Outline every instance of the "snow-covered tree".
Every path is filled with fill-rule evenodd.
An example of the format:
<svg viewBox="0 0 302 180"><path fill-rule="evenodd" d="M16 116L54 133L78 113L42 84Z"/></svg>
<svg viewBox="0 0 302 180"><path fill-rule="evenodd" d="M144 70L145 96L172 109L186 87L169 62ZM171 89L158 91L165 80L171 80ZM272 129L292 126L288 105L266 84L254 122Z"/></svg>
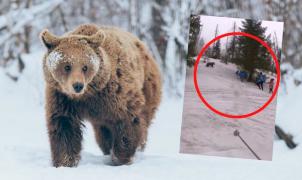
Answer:
<svg viewBox="0 0 302 180"><path fill-rule="evenodd" d="M239 57L237 57L237 61L239 65L240 65L252 75L255 72L256 68L265 69L264 65L267 61L266 49L258 42L251 38L243 36L239 36L238 40L239 48ZM265 34L266 28L265 28L261 26L262 22L257 20L246 19L246 20L242 22L242 28L240 28L241 31L247 33L251 34L258 37L263 40L265 40L266 39ZM249 80L251 80L252 76L249 76Z"/></svg>
<svg viewBox="0 0 302 180"><path fill-rule="evenodd" d="M198 15L191 15L190 20L189 40L188 47L188 57L195 57L197 54L196 50L197 48L198 40L200 32L201 27L200 20L200 16Z"/></svg>

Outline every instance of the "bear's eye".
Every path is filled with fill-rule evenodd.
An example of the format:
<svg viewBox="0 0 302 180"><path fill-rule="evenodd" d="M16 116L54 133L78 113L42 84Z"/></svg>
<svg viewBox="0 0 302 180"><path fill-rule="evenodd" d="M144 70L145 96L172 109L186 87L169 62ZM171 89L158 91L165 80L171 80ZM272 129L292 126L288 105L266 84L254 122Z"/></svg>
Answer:
<svg viewBox="0 0 302 180"><path fill-rule="evenodd" d="M85 66L82 68L83 72L85 72L89 69L87 68L89 67Z"/></svg>
<svg viewBox="0 0 302 180"><path fill-rule="evenodd" d="M70 72L71 70L71 66L70 65L66 65L64 68L64 69L66 72Z"/></svg>
<svg viewBox="0 0 302 180"><path fill-rule="evenodd" d="M139 124L140 120L138 117L134 117L136 118L133 118L132 122L135 124Z"/></svg>

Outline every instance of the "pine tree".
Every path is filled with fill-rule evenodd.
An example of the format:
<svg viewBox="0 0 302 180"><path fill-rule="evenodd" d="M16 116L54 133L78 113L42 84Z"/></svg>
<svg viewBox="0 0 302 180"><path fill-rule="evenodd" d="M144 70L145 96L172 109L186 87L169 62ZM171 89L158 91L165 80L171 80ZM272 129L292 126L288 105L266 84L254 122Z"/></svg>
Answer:
<svg viewBox="0 0 302 180"><path fill-rule="evenodd" d="M213 48L213 58L218 59L220 59L221 55L221 44L219 39L214 45Z"/></svg>
<svg viewBox="0 0 302 180"><path fill-rule="evenodd" d="M238 39L238 48L239 53L237 59L238 64L242 66L242 68L249 72L250 75L248 80L252 82L252 76L257 68L262 69L267 69L266 65L268 60L267 51L260 43L253 39L248 37L243 36L239 36ZM267 40L267 39L265 35L266 28L261 26L261 21L257 20L256 20L247 19L242 22L242 28L240 28L241 31L247 33L254 35L265 41Z"/></svg>
<svg viewBox="0 0 302 180"><path fill-rule="evenodd" d="M271 39L273 39L272 41L272 45L271 47L272 49L275 53L277 57L279 65L280 63L282 53L281 55L281 49L278 44L278 38L276 32L274 32L274 37ZM276 66L273 60L272 59L272 64L270 69L272 72L276 72Z"/></svg>
<svg viewBox="0 0 302 180"><path fill-rule="evenodd" d="M266 70L271 70L271 68L273 61L272 63L272 58L270 54L267 49L263 46L261 46L260 49L258 56L258 58L259 60L255 62L257 63L256 66L261 69ZM273 44L271 40L271 35L268 35L265 39L266 43L270 46L268 47L272 47Z"/></svg>
<svg viewBox="0 0 302 180"><path fill-rule="evenodd" d="M201 26L200 21L200 17L197 15L191 15L190 20L190 27L189 36L188 53L188 57L193 57L197 55L196 48L196 47L198 40L198 34L199 36Z"/></svg>
<svg viewBox="0 0 302 180"><path fill-rule="evenodd" d="M212 47L210 46L206 49L205 54L205 56L208 57L212 57Z"/></svg>
<svg viewBox="0 0 302 180"><path fill-rule="evenodd" d="M220 40L219 40L215 42L213 46L212 53L212 58L219 59L220 59L221 55L221 45ZM218 24L217 24L215 32L215 38L217 37L218 33Z"/></svg>
<svg viewBox="0 0 302 180"><path fill-rule="evenodd" d="M231 36L231 40L228 46L226 51L226 55L227 61L232 61L230 62L236 63L236 54L237 50L236 46L237 42L237 37L235 36ZM233 27L232 31L233 30L234 33L236 30L236 22L234 22Z"/></svg>

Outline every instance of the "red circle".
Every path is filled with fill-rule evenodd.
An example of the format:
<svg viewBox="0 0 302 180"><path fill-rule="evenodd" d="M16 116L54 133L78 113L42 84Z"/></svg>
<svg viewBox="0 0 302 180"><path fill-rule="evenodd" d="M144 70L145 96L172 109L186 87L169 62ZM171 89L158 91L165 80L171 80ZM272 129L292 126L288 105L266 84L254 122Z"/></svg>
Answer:
<svg viewBox="0 0 302 180"><path fill-rule="evenodd" d="M262 40L258 37L248 33L240 32L229 32L231 33L226 33L218 36L213 39L206 44L199 53L194 65L194 83L195 89L197 94L201 100L206 106L207 107L215 113L222 116L227 118L240 119L250 117L260 112L266 108L272 101L276 95L280 82L280 69L279 65L278 60L275 54L269 46L269 45ZM250 113L239 115L228 114L220 111L211 106L206 100L203 96L200 90L197 79L198 64L202 56L208 47L216 41L227 36L245 36L253 39L257 41L265 47L269 52L273 58L276 67L277 75L277 82L272 94L268 101L262 106L258 109Z"/></svg>

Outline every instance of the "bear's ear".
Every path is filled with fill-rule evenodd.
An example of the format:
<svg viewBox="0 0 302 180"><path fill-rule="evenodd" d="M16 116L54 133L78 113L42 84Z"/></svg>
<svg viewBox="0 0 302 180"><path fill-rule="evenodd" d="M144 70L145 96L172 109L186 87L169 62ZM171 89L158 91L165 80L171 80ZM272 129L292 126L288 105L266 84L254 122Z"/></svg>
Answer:
<svg viewBox="0 0 302 180"><path fill-rule="evenodd" d="M105 40L106 36L105 38L105 33L101 30L98 31L98 32L91 36L87 36L84 38L91 46L96 48L100 46L101 46L101 45Z"/></svg>
<svg viewBox="0 0 302 180"><path fill-rule="evenodd" d="M51 33L46 29L42 31L40 35L40 37L42 41L46 48L50 50L51 49L55 48L59 43L60 42L60 38Z"/></svg>

